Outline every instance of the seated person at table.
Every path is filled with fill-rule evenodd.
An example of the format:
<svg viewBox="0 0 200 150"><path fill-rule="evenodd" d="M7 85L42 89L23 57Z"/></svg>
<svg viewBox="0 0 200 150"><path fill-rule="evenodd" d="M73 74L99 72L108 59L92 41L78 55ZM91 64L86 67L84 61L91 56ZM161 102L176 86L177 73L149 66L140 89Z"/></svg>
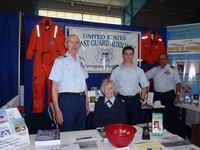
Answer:
<svg viewBox="0 0 200 150"><path fill-rule="evenodd" d="M103 127L108 124L115 123L126 123L125 110L124 102L118 97L116 97L116 87L113 81L109 79L105 79L102 84L101 87L101 92L102 92L104 96L100 97L99 98L95 105L93 122L93 126L96 128L99 127Z"/></svg>

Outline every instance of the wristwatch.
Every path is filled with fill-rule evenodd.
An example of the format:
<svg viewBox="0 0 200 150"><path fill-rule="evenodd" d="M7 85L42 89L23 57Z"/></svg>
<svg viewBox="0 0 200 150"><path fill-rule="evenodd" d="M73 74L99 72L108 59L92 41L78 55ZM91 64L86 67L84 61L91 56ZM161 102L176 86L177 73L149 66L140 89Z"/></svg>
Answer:
<svg viewBox="0 0 200 150"><path fill-rule="evenodd" d="M144 102L146 100L140 97L140 100Z"/></svg>

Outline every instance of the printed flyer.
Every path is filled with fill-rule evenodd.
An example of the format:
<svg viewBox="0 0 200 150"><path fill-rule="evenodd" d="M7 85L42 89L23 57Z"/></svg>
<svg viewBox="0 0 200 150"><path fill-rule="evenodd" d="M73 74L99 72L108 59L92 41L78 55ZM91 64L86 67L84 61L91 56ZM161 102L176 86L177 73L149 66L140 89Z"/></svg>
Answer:
<svg viewBox="0 0 200 150"><path fill-rule="evenodd" d="M8 150L21 149L21 148L30 144L30 142L28 130L24 120L21 116L17 108L11 108L9 109L0 109L0 149L3 150Z"/></svg>

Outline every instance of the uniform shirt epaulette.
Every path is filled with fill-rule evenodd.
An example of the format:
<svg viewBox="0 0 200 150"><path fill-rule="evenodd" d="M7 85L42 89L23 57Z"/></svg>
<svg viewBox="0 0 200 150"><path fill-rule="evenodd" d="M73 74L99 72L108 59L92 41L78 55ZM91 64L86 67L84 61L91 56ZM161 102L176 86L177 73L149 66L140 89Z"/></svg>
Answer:
<svg viewBox="0 0 200 150"><path fill-rule="evenodd" d="M112 68L111 72L116 68L120 65L116 65Z"/></svg>
<svg viewBox="0 0 200 150"><path fill-rule="evenodd" d="M66 55L61 55L63 56L59 56L58 59L61 59L67 57Z"/></svg>
<svg viewBox="0 0 200 150"><path fill-rule="evenodd" d="M86 60L84 58L79 56L79 60L80 59L84 61Z"/></svg>
<svg viewBox="0 0 200 150"><path fill-rule="evenodd" d="M175 66L171 65L170 64L170 68L175 69L176 69Z"/></svg>

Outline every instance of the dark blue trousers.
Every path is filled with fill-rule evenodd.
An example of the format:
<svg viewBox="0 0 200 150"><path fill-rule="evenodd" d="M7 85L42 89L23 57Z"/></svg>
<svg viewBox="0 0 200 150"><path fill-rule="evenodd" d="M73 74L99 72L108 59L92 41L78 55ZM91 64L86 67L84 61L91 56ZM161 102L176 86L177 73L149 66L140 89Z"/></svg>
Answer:
<svg viewBox="0 0 200 150"><path fill-rule="evenodd" d="M142 116L141 118L142 114L141 107L141 103L139 98L139 94L138 94L134 96L124 96L119 94L119 95L121 98L121 99L125 101L125 108L126 116L126 120L128 124L133 125L140 123L142 120Z"/></svg>
<svg viewBox="0 0 200 150"><path fill-rule="evenodd" d="M162 111L163 115L163 120L164 128L165 128L169 131L173 133L174 133L175 126L173 125L175 125L178 118L178 111L174 104L174 100L176 95L175 96L175 91L173 90L170 91L161 93L159 92L155 92L154 97L154 101L156 100L160 100L163 106L164 105L167 107Z"/></svg>
<svg viewBox="0 0 200 150"><path fill-rule="evenodd" d="M61 131L63 132L68 131L83 130L85 129L86 115L86 99L85 95L72 95L61 93L59 95L59 105L61 110L63 114L63 118L64 122L63 123L60 127Z"/></svg>

